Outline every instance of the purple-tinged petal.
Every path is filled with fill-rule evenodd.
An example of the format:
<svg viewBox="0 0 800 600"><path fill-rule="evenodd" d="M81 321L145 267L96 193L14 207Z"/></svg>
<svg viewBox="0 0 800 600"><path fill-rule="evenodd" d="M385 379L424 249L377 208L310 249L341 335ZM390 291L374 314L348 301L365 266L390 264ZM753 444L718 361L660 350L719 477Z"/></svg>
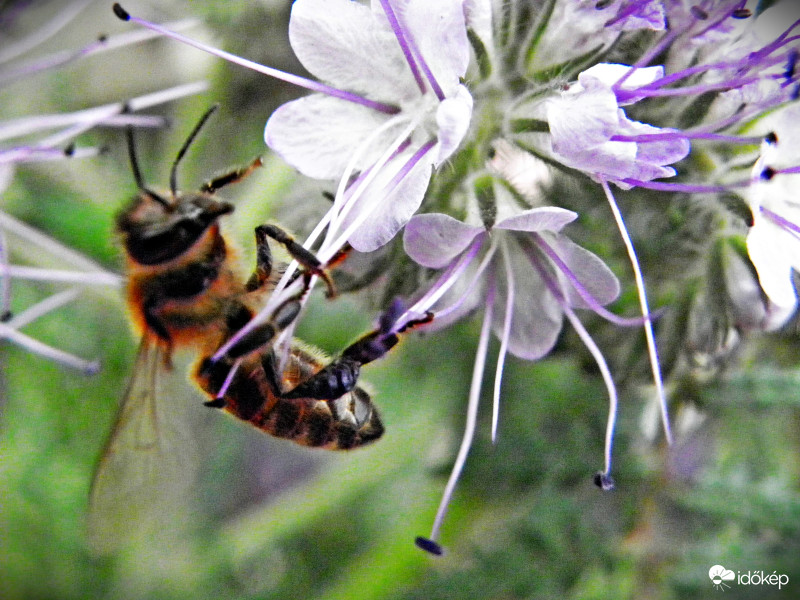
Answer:
<svg viewBox="0 0 800 600"><path fill-rule="evenodd" d="M463 0L394 0L392 4L401 23L413 35L416 45L446 97L454 95L460 83L460 78L464 76L470 59L470 47L466 32L463 10Z"/></svg>
<svg viewBox="0 0 800 600"><path fill-rule="evenodd" d="M578 214L572 211L556 207L540 207L524 211L516 215L502 220L494 225L494 229L501 229L517 231L535 232L548 231L557 232L577 218Z"/></svg>
<svg viewBox="0 0 800 600"><path fill-rule="evenodd" d="M524 251L519 248L514 248L508 253L511 263L511 269L515 275L513 299L513 324L508 341L508 351L517 357L528 360L536 360L548 354L555 344L562 326L563 314L561 307L532 266ZM492 329L498 337L502 337L505 323L505 308L508 289L502 282L504 278L498 284L496 303L498 307ZM503 266L498 264L494 270L499 273Z"/></svg>
<svg viewBox="0 0 800 600"><path fill-rule="evenodd" d="M468 225L448 215L437 213L416 215L407 223L404 235L404 247L407 254L416 262L428 268L443 268L468 247L475 237L485 231L482 227Z"/></svg>
<svg viewBox="0 0 800 600"><path fill-rule="evenodd" d="M647 124L629 120L620 108L619 115L620 125L619 134L633 136L667 134L672 133L676 134L674 138L650 142L637 142L636 160L640 163L648 163L661 166L671 164L685 158L691 150L691 145L688 139L679 135L677 131L670 129L662 129ZM643 177L635 177L641 179Z"/></svg>
<svg viewBox="0 0 800 600"><path fill-rule="evenodd" d="M433 166L437 167L455 151L461 142L469 127L472 112L473 100L469 92L465 86L459 85L453 95L440 102L436 114L436 118L438 129L438 143Z"/></svg>
<svg viewBox="0 0 800 600"><path fill-rule="evenodd" d="M304 175L319 179L334 179L341 176L354 152L365 139L386 121L385 116L362 106L320 94L314 94L286 103L273 112L265 127L265 140L268 146ZM375 162L384 149L378 140L371 151L365 152L357 168L362 169ZM393 132L389 131L385 137L390 140Z"/></svg>
<svg viewBox="0 0 800 600"><path fill-rule="evenodd" d="M761 286L770 301L779 307L792 310L797 304L797 296L792 277L792 256L784 251L798 244L798 240L790 238L788 233L768 223L762 217L750 230L747 237L747 247L750 258L757 271Z"/></svg>
<svg viewBox="0 0 800 600"><path fill-rule="evenodd" d="M592 84L590 80L595 80L610 89L621 79L626 77L619 88L628 91L635 90L640 87L650 84L664 76L664 69L661 65L632 69L629 65L609 63L599 63L578 74L578 81L585 89L592 89L597 84ZM632 104L645 96L626 96L625 104Z"/></svg>
<svg viewBox="0 0 800 600"><path fill-rule="evenodd" d="M487 48L491 48L493 39L492 28L492 4L491 0L463 0L463 7L465 22L468 29L472 29L483 42Z"/></svg>
<svg viewBox="0 0 800 600"><path fill-rule="evenodd" d="M611 89L596 79L590 77L583 86L577 86L546 102L546 116L552 138L553 150L566 158L577 151L603 143L616 133L619 122L617 100Z"/></svg>
<svg viewBox="0 0 800 600"><path fill-rule="evenodd" d="M620 288L618 279L606 264L596 255L576 244L564 235L558 235L549 242L561 259L593 298L603 306L615 300L619 296ZM572 285L567 284L563 286L567 293L567 299L571 307L586 309L591 308Z"/></svg>
<svg viewBox="0 0 800 600"><path fill-rule="evenodd" d="M297 57L307 70L319 79L339 88L362 93L373 99L392 99L396 101L415 96L418 92L409 68L391 29L375 16L370 8L349 0L298 0L293 4L289 28L290 43Z"/></svg>
<svg viewBox="0 0 800 600"><path fill-rule="evenodd" d="M370 252L382 246L392 239L408 222L418 209L422 201L431 176L431 166L429 161L419 160L392 190L387 189L395 174L410 160L411 153L405 152L388 163L359 198L343 224L344 230L364 211L370 210L369 218L347 239L353 248L360 252Z"/></svg>

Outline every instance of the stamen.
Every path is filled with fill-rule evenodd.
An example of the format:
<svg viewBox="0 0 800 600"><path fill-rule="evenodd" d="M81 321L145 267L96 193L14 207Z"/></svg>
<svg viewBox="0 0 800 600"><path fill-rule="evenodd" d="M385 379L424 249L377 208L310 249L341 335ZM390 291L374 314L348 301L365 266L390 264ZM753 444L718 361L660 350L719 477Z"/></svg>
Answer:
<svg viewBox="0 0 800 600"><path fill-rule="evenodd" d="M412 36L405 33L390 4L390 0L380 0L381 5L390 23L395 34L422 93L424 94L426 90L416 65L417 63L424 73L432 89L440 101L445 100L445 95L434 76Z"/></svg>
<svg viewBox="0 0 800 600"><path fill-rule="evenodd" d="M632 135L624 135L616 134L610 137L610 141L614 141L644 143L651 143L663 141L669 141L681 139L692 139L718 142L748 144L758 144L763 139L759 136L741 136L688 131L675 131L650 134Z"/></svg>
<svg viewBox="0 0 800 600"><path fill-rule="evenodd" d="M158 37L157 33L149 31L133 31L111 36L99 36L96 40L77 50L61 51L48 56L24 63L13 68L0 70L0 87L16 80L50 69L58 68L80 59L99 53L132 45ZM169 24L170 28L177 31L184 30L197 25L198 21L194 19L186 19Z"/></svg>
<svg viewBox="0 0 800 600"><path fill-rule="evenodd" d="M513 318L513 309L515 297L515 291L514 274L508 254L507 243L503 239L500 251L505 269L505 279L507 287L506 294L505 316L498 355L495 376L493 395L491 432L492 443L496 443L499 418L499 410L501 386L505 360L507 354Z"/></svg>
<svg viewBox="0 0 800 600"><path fill-rule="evenodd" d="M486 301L484 317L476 354L470 390L465 428L462 442L449 479L446 485L434 522L430 536L428 540L417 538L417 546L430 551L429 547L441 549L437 541L441 527L472 443L476 426L481 386L490 336L495 291L492 281Z"/></svg>
<svg viewBox="0 0 800 600"><path fill-rule="evenodd" d="M9 233L20 238L25 243L39 248L46 254L57 256L63 261L81 270L103 273L105 277L115 277L118 283L111 285L121 285L122 279L117 275L104 270L100 265L89 259L82 254L60 243L30 226L0 211L0 228Z"/></svg>
<svg viewBox="0 0 800 600"><path fill-rule="evenodd" d="M380 0L380 3L396 37L414 78L422 94L426 93L426 87L418 66L415 61L409 43L393 9L390 4L389 0Z"/></svg>
<svg viewBox="0 0 800 600"><path fill-rule="evenodd" d="M652 373L661 410L662 424L668 446L672 444L672 436L669 421L668 411L653 329L649 311L644 283L637 256L623 219L607 181L602 180L601 184L608 201L627 251L634 272L634 276L639 297L642 313L646 320L644 327Z"/></svg>
<svg viewBox="0 0 800 600"><path fill-rule="evenodd" d="M216 361L226 354L230 348L272 314L282 302L301 291L302 282L298 279L292 279L298 265L296 261L291 261L263 308L241 329L228 340L213 356L211 360ZM388 161L411 134L419 124L412 120L373 166L362 184L346 202L355 203L360 196L369 185L378 175ZM341 248L348 239L341 235L336 241L323 246L317 254L323 264L327 263ZM293 324L284 331L279 338L278 343L285 339L293 329ZM316 282L317 278L312 276L309 286L309 291ZM367 216L379 205L375 204L368 209ZM304 306L308 294L301 301Z"/></svg>
<svg viewBox="0 0 800 600"><path fill-rule="evenodd" d="M618 398L616 388L608 365L601 351L567 302L563 290L558 282L539 260L535 253L528 252L528 258L550 292L557 301L578 335L595 360L607 389L609 400L609 412L607 422L604 451L605 464L604 470L595 477L601 478L608 484L602 488L605 490L613 488L613 480L610 476L614 435L618 410Z"/></svg>
<svg viewBox="0 0 800 600"><path fill-rule="evenodd" d="M618 398L616 389L610 369L601 351L583 325L569 306L563 305L564 312L586 347L592 355L600 371L606 387L609 399L609 406L604 447L604 470L598 474L606 484L600 486L605 490L613 489L613 482L611 478L613 446L618 408Z"/></svg>
<svg viewBox="0 0 800 600"><path fill-rule="evenodd" d="M57 309L76 299L79 295L78 291L74 289L68 289L53 295L35 304L7 321L7 325L12 328L17 330L23 327L48 313Z"/></svg>
<svg viewBox="0 0 800 600"><path fill-rule="evenodd" d="M766 217L787 231L795 235L795 237L800 237L800 226L788 220L763 206L759 206L759 210Z"/></svg>
<svg viewBox="0 0 800 600"><path fill-rule="evenodd" d="M455 302L446 308L439 310L434 313L434 319L440 322L458 309L471 294L481 279L481 277L493 258L497 248L495 244L492 244L484 256L464 291ZM484 240L479 236L473 244L478 243L482 244ZM440 294L436 294L437 300ZM451 286L453 282L448 282ZM429 306L433 305L432 301Z"/></svg>
<svg viewBox="0 0 800 600"><path fill-rule="evenodd" d="M224 402L224 398L232 382L234 377L238 370L242 360L242 358L238 358L231 367L219 391L215 396L215 400Z"/></svg>
<svg viewBox="0 0 800 600"><path fill-rule="evenodd" d="M417 319L428 312L431 307L453 286L476 256L482 244L483 240L476 238L466 251L462 253L458 259L451 262L433 286L412 306L403 313L396 321L394 331L403 328L408 323ZM480 265L478 271L482 270Z"/></svg>
<svg viewBox="0 0 800 600"><path fill-rule="evenodd" d="M90 4L92 0L83 0L68 4L64 9L56 14L48 21L41 26L37 27L33 34L25 37L17 43L7 44L0 50L0 64L13 60L50 39L77 17L80 12ZM8 9L7 5L4 10Z"/></svg>
<svg viewBox="0 0 800 600"><path fill-rule="evenodd" d="M633 187L638 187L660 191L692 193L723 193L735 188L744 188L748 187L752 184L751 180L743 180L722 185L712 185L681 183L673 183L657 181L646 181L630 178L624 178L619 181Z"/></svg>
<svg viewBox="0 0 800 600"><path fill-rule="evenodd" d="M66 129L37 142L37 147L41 148L57 146L98 125L109 121L117 125L131 123L136 124L132 115L119 116L126 108L130 111L136 111L206 91L208 87L207 82L202 81L181 85L131 99L125 103L113 103L62 115L46 115L5 122L0 129L0 140L26 135L41 130L68 125Z"/></svg>
<svg viewBox="0 0 800 600"><path fill-rule="evenodd" d="M42 281L96 285L104 285L116 287L121 287L123 281L121 277L113 273L103 271L87 272L40 268L15 265L0 265L0 275L15 278L37 281Z"/></svg>
<svg viewBox="0 0 800 600"><path fill-rule="evenodd" d="M20 332L4 323L0 323L0 339L4 338L20 346L33 353L80 371L87 375L94 375L99 371L100 365L98 361L87 361L68 353L43 343Z"/></svg>
<svg viewBox="0 0 800 600"><path fill-rule="evenodd" d="M330 246L333 251L326 249L320 251L320 259L324 262L330 259L348 240L355 231L364 224L371 214L380 207L380 203L375 202L366 210L364 210ZM436 145L436 139L431 139L421 146L403 166L399 170L382 190L383 194L387 196L391 194L394 190L425 155ZM363 183L363 187L358 189L366 189L367 185Z"/></svg>
<svg viewBox="0 0 800 600"><path fill-rule="evenodd" d="M166 28L140 18L132 16L116 2L113 7L114 12L120 19L132 22L205 52L223 59L227 61L311 91L321 93L367 107L385 114L397 114L401 108L368 99L350 92L331 87L322 83L259 64L205 44Z"/></svg>
<svg viewBox="0 0 800 600"><path fill-rule="evenodd" d="M0 279L0 318L10 314L11 298L11 278L4 275ZM7 269L9 265L9 252L4 230L0 227L0 269Z"/></svg>
<svg viewBox="0 0 800 600"><path fill-rule="evenodd" d="M530 235L536 244L548 257L554 264L567 278L570 283L579 295L590 307L592 311L609 321L618 325L625 326L640 326L646 323L651 316L639 318L640 317L622 317L609 311L595 298L591 294L553 248L549 245L541 234L534 232Z"/></svg>

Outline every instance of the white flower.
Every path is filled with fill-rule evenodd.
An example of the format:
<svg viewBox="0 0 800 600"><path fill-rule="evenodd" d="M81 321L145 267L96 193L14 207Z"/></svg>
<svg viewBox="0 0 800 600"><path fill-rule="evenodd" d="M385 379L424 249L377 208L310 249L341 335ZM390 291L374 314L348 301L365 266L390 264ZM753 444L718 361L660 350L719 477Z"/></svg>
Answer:
<svg viewBox="0 0 800 600"><path fill-rule="evenodd" d="M432 167L437 167L456 150L467 130L472 112L472 96L459 79L465 75L470 56L462 5L460 0L414 0L373 2L371 7L347 0L298 0L292 8L289 32L291 45L300 61L317 78L335 88L353 93L353 98L316 93L281 106L268 120L264 136L269 146L304 174L317 179L334 179L349 176L348 169L363 173L379 167L382 171L379 184L373 184L361 193L360 207L349 212L354 220L367 209L371 215L348 240L357 250L372 251L389 241L417 210L426 191ZM386 162L380 156L399 139L405 144ZM359 97L381 104L378 108L359 102ZM420 156L414 155L430 141L435 142ZM401 193L389 186L392 180L402 188Z"/></svg>
<svg viewBox="0 0 800 600"><path fill-rule="evenodd" d="M800 187L800 174L793 168L800 164L800 129L796 126L800 115L800 105L794 105L780 111L771 124L775 133L763 143L761 155L753 169L753 185L747 190L746 197L753 214L753 224L748 234L747 245L749 256L758 273L760 284L770 301L787 312L787 317L796 309L797 297L791 270L800 270L800 199L797 192ZM782 168L790 171L781 173Z"/></svg>
<svg viewBox="0 0 800 600"><path fill-rule="evenodd" d="M690 149L690 143L679 131L656 127L628 119L620 105L633 103L640 99L636 89L663 77L663 68L658 66L632 70L628 65L602 64L594 66L580 73L577 81L557 95L535 105L521 108L522 116L547 119L550 134L534 133L522 134L521 139L535 143L541 151L567 166L582 171L594 179L611 181L624 188L633 186L625 180L644 181L675 175L675 170L668 165L685 157ZM621 83L617 83L630 71L629 76ZM617 99L624 93L625 101Z"/></svg>

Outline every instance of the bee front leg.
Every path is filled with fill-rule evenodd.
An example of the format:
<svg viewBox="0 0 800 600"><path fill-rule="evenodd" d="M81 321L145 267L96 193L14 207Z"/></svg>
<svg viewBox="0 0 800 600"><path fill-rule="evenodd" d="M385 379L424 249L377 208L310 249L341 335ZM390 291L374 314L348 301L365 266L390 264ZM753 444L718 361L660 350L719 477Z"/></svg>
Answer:
<svg viewBox="0 0 800 600"><path fill-rule="evenodd" d="M293 259L297 261L303 268L307 274L320 277L325 283L328 290L326 295L330 298L336 296L336 289L329 275L318 258L311 252L295 241L291 236L278 226L269 224L265 224L256 228L256 237L258 245L266 244L267 238L271 238L284 246Z"/></svg>

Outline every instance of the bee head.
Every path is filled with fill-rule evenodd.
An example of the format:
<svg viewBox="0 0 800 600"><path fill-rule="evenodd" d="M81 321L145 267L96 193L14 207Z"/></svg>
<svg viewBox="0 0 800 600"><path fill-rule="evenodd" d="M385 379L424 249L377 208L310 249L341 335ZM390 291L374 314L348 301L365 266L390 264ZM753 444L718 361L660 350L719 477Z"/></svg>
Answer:
<svg viewBox="0 0 800 600"><path fill-rule="evenodd" d="M176 258L191 248L216 221L220 216L233 212L233 206L226 202L215 199L212 194L203 192L188 194L177 192L177 173L178 167L186 152L207 120L219 106L214 104L203 115L181 147L173 163L170 175L170 197L165 197L147 188L143 181L136 154L132 127L128 128L128 148L133 175L140 191L127 208L117 217L117 230L122 234L128 255L141 265L157 265Z"/></svg>
<svg viewBox="0 0 800 600"><path fill-rule="evenodd" d="M150 190L142 190L133 200L130 206L120 214L117 220L117 229L122 235L128 255L137 262L144 265L154 265L164 263L177 257L186 252L220 217L233 211L233 206L229 203L218 200L208 194L178 194L172 204Z"/></svg>

